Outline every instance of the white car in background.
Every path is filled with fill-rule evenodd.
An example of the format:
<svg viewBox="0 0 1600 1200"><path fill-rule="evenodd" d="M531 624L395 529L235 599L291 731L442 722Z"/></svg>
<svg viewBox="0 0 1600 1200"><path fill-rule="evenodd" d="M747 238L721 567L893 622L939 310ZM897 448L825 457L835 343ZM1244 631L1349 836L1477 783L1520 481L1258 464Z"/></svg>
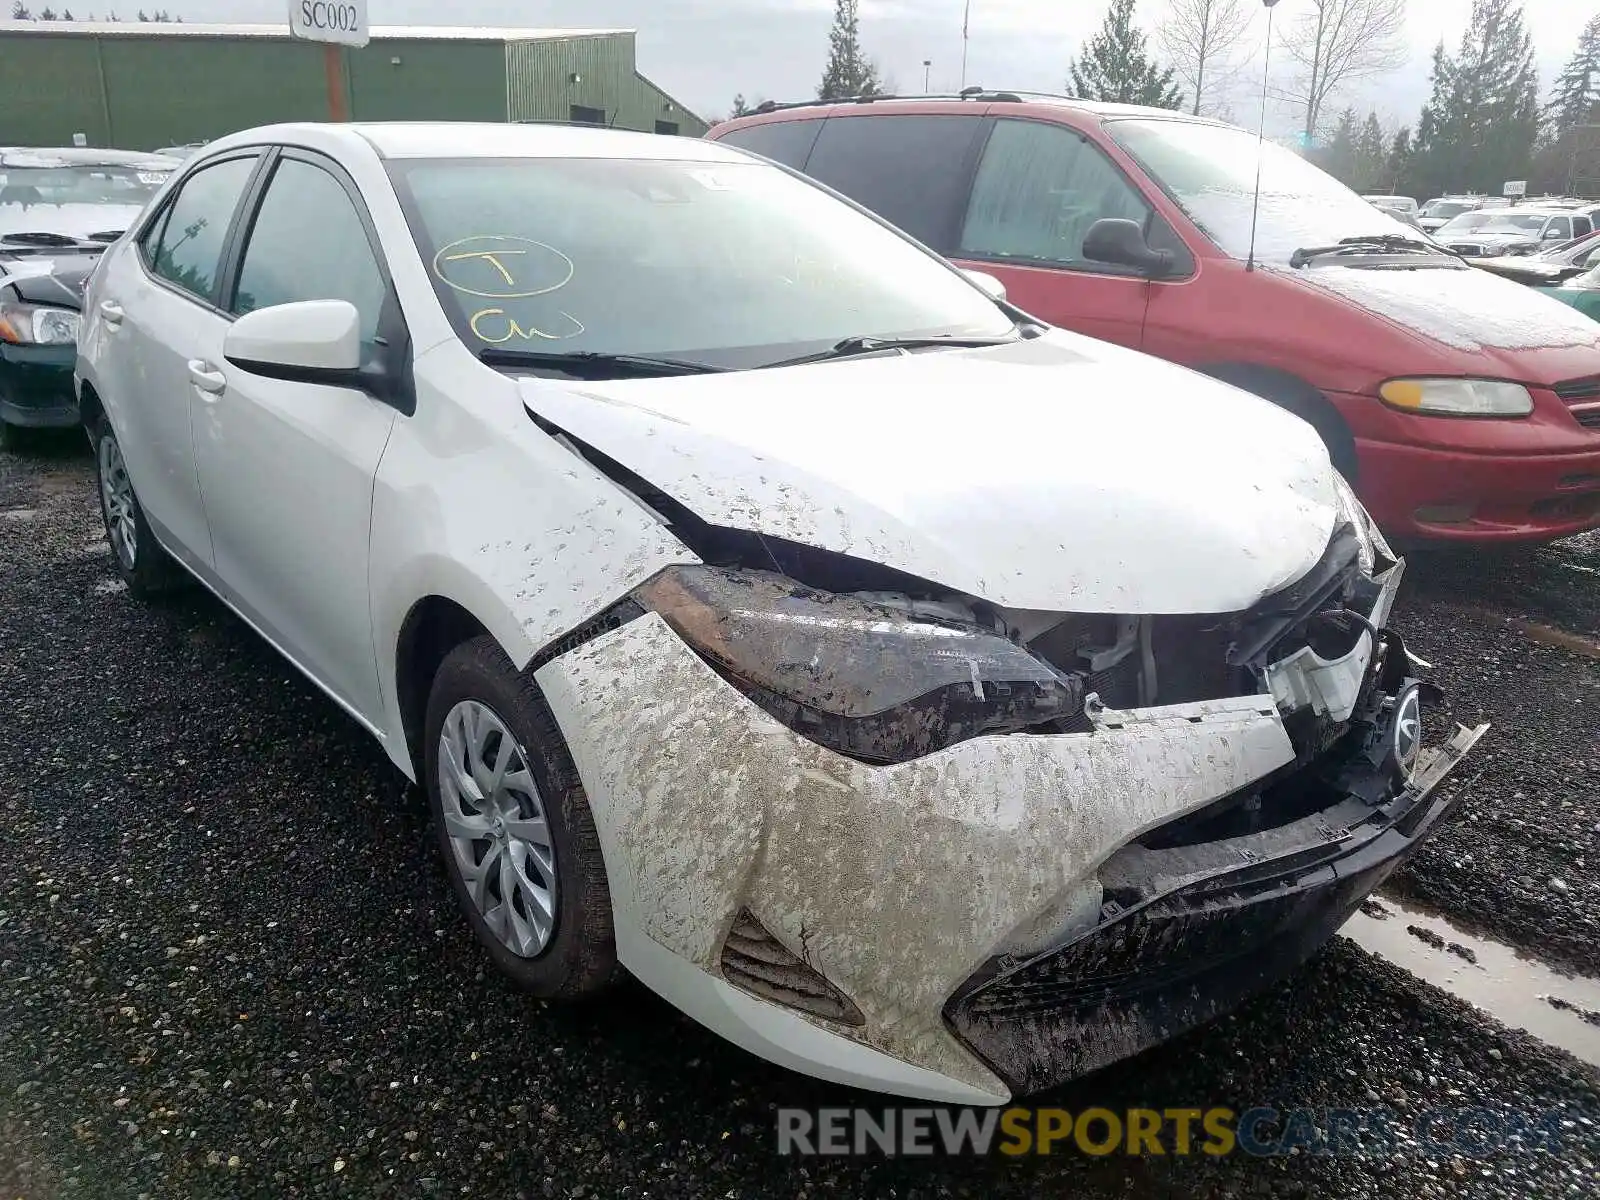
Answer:
<svg viewBox="0 0 1600 1200"><path fill-rule="evenodd" d="M1121 1058L1222 1011L1310 955L1449 809L1433 788L1479 734L1421 751L1421 686L1386 619L1402 573L1310 427L1265 401L1135 353L1041 326L873 216L780 167L714 143L576 128L433 125L269 127L218 140L187 165L93 276L78 362L79 392L119 571L141 596L187 572L213 590L352 716L428 794L444 858L468 921L499 969L538 996L577 999L626 970L703 1024L766 1058L829 1079L940 1101L995 1103Z"/></svg>

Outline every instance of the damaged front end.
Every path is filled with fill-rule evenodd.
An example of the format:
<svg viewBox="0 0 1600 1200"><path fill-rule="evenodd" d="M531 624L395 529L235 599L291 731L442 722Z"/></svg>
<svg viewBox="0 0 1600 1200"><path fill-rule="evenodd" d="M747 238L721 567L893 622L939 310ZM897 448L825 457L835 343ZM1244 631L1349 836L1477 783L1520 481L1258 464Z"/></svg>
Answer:
<svg viewBox="0 0 1600 1200"><path fill-rule="evenodd" d="M1291 971L1316 951L1431 833L1454 804L1435 789L1488 729L1460 729L1445 747L1422 749L1422 703L1442 699L1437 689L1410 676L1412 660L1398 634L1380 627L1404 568L1396 563L1384 577L1348 576L1350 587L1308 597L1297 611L1275 597L1239 621L1229 657L1250 664L1275 695L1297 753L1293 762L1191 814L1152 829L1114 852L1097 870L1100 906L1093 920L1053 944L1013 948L988 959L943 1007L949 1028L1017 1093L1033 1092L1102 1067L1209 1020ZM1098 711L1096 725L1110 729L1146 719L1142 712ZM1348 648L1339 631L1352 628L1359 634ZM1345 606L1370 600L1369 616Z"/></svg>
<svg viewBox="0 0 1600 1200"><path fill-rule="evenodd" d="M1320 560L1244 612L1195 614L1032 611L1004 607L861 558L707 523L637 476L575 444L702 559L660 572L605 617L603 631L537 657L536 675L570 744L602 838L623 965L700 1022L758 1054L828 1079L941 1101L998 1103L1124 1058L1224 1011L1313 953L1449 811L1436 787L1485 730L1462 731L1442 750L1420 749L1421 705L1438 699L1387 622L1404 570L1349 494Z"/></svg>

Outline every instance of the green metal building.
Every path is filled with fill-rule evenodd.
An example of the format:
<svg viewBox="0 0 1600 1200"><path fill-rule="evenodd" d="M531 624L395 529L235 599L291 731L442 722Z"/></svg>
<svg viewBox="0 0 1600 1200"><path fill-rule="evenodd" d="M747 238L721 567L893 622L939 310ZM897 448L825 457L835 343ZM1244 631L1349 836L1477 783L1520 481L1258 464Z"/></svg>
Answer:
<svg viewBox="0 0 1600 1200"><path fill-rule="evenodd" d="M282 121L329 119L331 93L323 46L291 39L285 26L0 21L0 144L66 146L81 134L89 145L141 150L206 141L243 128ZM628 129L699 137L708 125L636 70L634 31L375 27L368 47L340 50L345 110L357 120L583 121Z"/></svg>

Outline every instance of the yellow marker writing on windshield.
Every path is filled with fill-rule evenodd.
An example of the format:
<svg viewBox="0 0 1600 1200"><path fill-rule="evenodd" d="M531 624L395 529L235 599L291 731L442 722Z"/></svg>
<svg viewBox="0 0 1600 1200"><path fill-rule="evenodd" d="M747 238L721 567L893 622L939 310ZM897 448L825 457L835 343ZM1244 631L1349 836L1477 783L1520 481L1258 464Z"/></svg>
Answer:
<svg viewBox="0 0 1600 1200"><path fill-rule="evenodd" d="M523 255L528 252L522 250L503 250L492 252L465 252L446 256L444 261L455 262L470 259L481 259L486 261L496 269L508 285L515 286L517 281L514 276L500 260L499 255Z"/></svg>
<svg viewBox="0 0 1600 1200"><path fill-rule="evenodd" d="M556 341L578 336L587 331L582 323L564 311L558 313L573 325L573 331L566 333L549 333L534 327L523 327L502 308L485 308L472 315L469 324L474 335L484 342L493 345L501 345L518 338L529 341L537 339ZM491 324L496 320L504 320L506 329L497 336L490 336L481 325L486 322Z"/></svg>

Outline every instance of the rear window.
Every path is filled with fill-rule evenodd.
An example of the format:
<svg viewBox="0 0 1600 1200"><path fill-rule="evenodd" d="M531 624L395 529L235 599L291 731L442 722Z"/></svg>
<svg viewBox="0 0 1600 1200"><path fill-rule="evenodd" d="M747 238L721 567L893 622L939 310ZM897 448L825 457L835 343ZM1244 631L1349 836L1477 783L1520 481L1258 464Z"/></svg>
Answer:
<svg viewBox="0 0 1600 1200"><path fill-rule="evenodd" d="M949 253L954 248L965 207L965 186L970 170L970 158L981 119L963 116L909 115L832 117L827 120L805 167L807 174L845 194L933 248Z"/></svg>
<svg viewBox="0 0 1600 1200"><path fill-rule="evenodd" d="M749 126L721 135L716 140L766 157L795 169L803 169L824 121L819 120L772 121Z"/></svg>

